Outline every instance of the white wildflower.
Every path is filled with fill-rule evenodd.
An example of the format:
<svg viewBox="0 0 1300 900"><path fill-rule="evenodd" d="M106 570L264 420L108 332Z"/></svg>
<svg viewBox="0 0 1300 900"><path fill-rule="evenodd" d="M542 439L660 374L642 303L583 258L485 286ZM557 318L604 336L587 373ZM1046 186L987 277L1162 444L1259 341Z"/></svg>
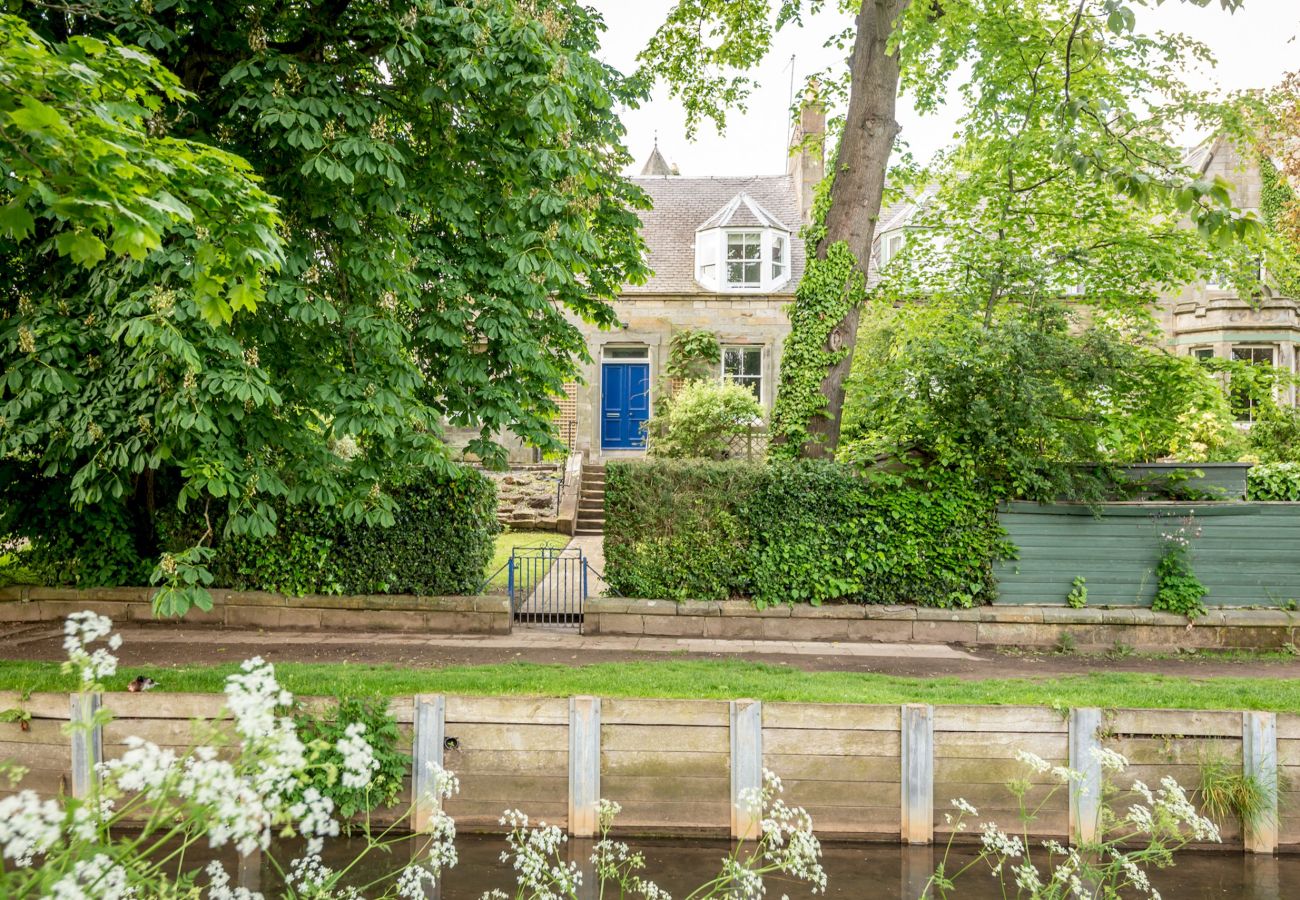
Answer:
<svg viewBox="0 0 1300 900"><path fill-rule="evenodd" d="M100 853L87 860L78 860L70 872L53 884L46 896L52 900L127 900L136 896L134 889L129 887L127 873L108 856Z"/></svg>
<svg viewBox="0 0 1300 900"><path fill-rule="evenodd" d="M375 755L372 746L364 739L365 727L364 723L354 722L347 726L344 737L338 740L335 748L343 759L342 785L347 788L362 789L369 785L375 772L379 767L379 762Z"/></svg>
<svg viewBox="0 0 1300 900"><path fill-rule="evenodd" d="M32 790L24 790L0 800L0 843L3 859L12 860L17 867L30 867L34 856L45 853L58 844L62 836L63 812L54 800L43 800Z"/></svg>
<svg viewBox="0 0 1300 900"><path fill-rule="evenodd" d="M208 877L208 900L262 900L262 895L243 887L230 887L230 877L220 861L214 860L206 867L205 871Z"/></svg>

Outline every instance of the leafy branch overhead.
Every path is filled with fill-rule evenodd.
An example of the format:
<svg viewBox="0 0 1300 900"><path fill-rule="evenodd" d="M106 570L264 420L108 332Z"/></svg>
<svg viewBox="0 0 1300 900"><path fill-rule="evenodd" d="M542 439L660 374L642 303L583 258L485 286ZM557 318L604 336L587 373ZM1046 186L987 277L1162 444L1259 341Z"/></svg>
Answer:
<svg viewBox="0 0 1300 900"><path fill-rule="evenodd" d="M184 103L190 96L156 59L111 37L75 36L59 46L41 39L19 19L5 14L0 22L0 154L6 162L8 180L0 213L0 237L19 245L31 241L89 270L112 255L124 261L142 262L167 240L183 254L185 264L169 275L188 289L209 324L229 322L235 310L252 310L264 296L263 271L276 269L283 257L276 210L245 160L201 142L166 136L167 104Z"/></svg>
<svg viewBox="0 0 1300 900"><path fill-rule="evenodd" d="M1175 121L1191 118L1206 124L1214 112L1207 102L1178 85L1175 72L1183 59L1203 57L1203 51L1180 36L1149 38L1137 34L1135 4L1114 0L1050 0L1029 4L1013 0L866 0L837 4L851 27L829 37L828 44L851 47L846 70L820 82L836 91L848 84L848 100L825 201L809 238L809 264L804 278L823 282L821 289L800 288L791 345L803 349L784 360L774 424L795 453L823 456L839 443L846 381L856 341L859 293L838 304L843 279L821 277L821 262L842 242L862 276L867 274L888 164L898 131L894 108L901 89L922 113L942 103L953 74L970 68L971 78L961 89L966 108L965 127L999 131L1011 139L1005 150L1015 154L1019 137L1029 136L1037 175L1007 187L1011 195L1040 179L1084 179L1137 202L1169 205L1194 222L1204 238L1219 247L1262 239L1260 222L1232 208L1225 183L1191 172L1178 157L1150 152ZM829 7L823 0L783 0L778 4L716 0L680 0L641 56L645 75L664 80L685 106L688 130L708 119L723 128L727 107L742 104L750 84L747 73L770 49L775 31ZM1156 71L1134 83L1123 78L1140 61L1153 63ZM1223 10L1235 11L1241 0L1218 0ZM828 325L825 318L833 307L840 318ZM981 162L995 167L1004 160L987 156ZM809 393L814 383L823 400L815 402ZM1141 97L1136 84L1154 89ZM1212 0L1185 0L1206 7Z"/></svg>
<svg viewBox="0 0 1300 900"><path fill-rule="evenodd" d="M154 4L52 1L25 5L2 43L4 153L19 146L33 157L0 182L6 234L0 237L0 445L0 505L24 537L68 549L83 546L72 520L115 524L94 555L70 554L65 569L84 585L156 558L161 611L178 613L205 599L210 544L225 537L266 538L286 504L333 511L356 523L392 524L399 503L387 487L409 479L457 477L443 428L468 434L468 451L491 465L503 461L502 432L549 449L557 399L587 353L578 321L613 325L612 297L646 276L637 213L648 201L621 173L628 162L616 109L640 102L642 89L597 59L602 21L572 0L538 6L509 0L415 5ZM170 507L195 520L202 543L167 546L154 514ZM23 114L22 91L32 91L49 112ZM38 534L34 521L69 524Z"/></svg>

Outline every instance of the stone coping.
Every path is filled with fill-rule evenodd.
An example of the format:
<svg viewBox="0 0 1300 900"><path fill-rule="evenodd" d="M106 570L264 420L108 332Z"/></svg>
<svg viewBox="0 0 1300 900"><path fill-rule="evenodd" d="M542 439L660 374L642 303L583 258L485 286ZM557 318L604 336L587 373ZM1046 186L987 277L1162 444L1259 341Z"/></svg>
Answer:
<svg viewBox="0 0 1300 900"><path fill-rule="evenodd" d="M1278 649L1300 637L1300 613L1277 609L1212 609L1191 624L1181 615L1134 607L1073 609L1059 606L985 606L965 610L873 605L784 606L759 610L747 601L675 601L589 598L585 607L584 634L696 636L714 638L855 641L920 641L995 646L1052 647L1067 634L1076 647L1109 647L1122 643L1136 648L1209 648Z"/></svg>
<svg viewBox="0 0 1300 900"><path fill-rule="evenodd" d="M236 627L349 629L419 631L446 633L507 634L512 629L510 599L504 595L458 596L390 595L306 595L299 597L268 592L213 589L213 610L192 609L184 618L188 624L214 624ZM84 589L18 585L0 588L0 622L55 621L82 609L91 609L119 620L153 621L152 600L158 589L149 587L92 588Z"/></svg>

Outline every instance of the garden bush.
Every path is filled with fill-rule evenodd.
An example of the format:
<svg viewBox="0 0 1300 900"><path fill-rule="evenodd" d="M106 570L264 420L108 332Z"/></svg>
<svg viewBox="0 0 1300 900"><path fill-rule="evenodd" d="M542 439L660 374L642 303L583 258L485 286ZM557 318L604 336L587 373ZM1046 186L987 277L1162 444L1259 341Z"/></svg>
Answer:
<svg viewBox="0 0 1300 900"><path fill-rule="evenodd" d="M497 532L495 487L489 478L477 470L465 469L453 478L428 477L392 485L386 489L397 503L396 522L388 528L348 520L335 511L279 504L277 533L268 538L231 537L217 543L211 566L216 586L245 590L265 590L297 595L312 593L339 594L398 593L439 595L474 593L480 587Z"/></svg>
<svg viewBox="0 0 1300 900"><path fill-rule="evenodd" d="M735 383L699 380L687 382L664 403L662 411L647 423L648 453L654 457L724 459L732 455L733 443L751 430L762 426L762 407L749 389Z"/></svg>
<svg viewBox="0 0 1300 900"><path fill-rule="evenodd" d="M1288 462L1280 462L1254 465L1248 472L1247 493L1248 499L1254 501L1300 501L1300 463Z"/></svg>
<svg viewBox="0 0 1300 900"><path fill-rule="evenodd" d="M770 464L648 461L623 461L607 464L606 575L612 588L625 596L711 600L750 596L759 606L804 602L911 603L939 607L965 607L992 600L995 589L991 563L1012 551L996 521L994 500L957 476L941 471L863 475L848 466L824 460Z"/></svg>

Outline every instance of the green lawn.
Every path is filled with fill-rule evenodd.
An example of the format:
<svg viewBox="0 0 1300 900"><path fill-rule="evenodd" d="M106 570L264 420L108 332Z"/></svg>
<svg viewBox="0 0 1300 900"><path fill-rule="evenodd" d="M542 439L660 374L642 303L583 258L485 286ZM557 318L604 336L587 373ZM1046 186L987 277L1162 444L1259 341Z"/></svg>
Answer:
<svg viewBox="0 0 1300 900"><path fill-rule="evenodd" d="M1135 673L1086 675L1046 679L905 678L848 672L806 672L788 667L739 661L691 661L675 660L569 666L520 663L427 669L364 665L283 663L276 667L283 684L296 693L307 695L367 694L404 695L424 692L475 695L567 696L586 693L608 697L709 698L713 699L752 698L771 701L966 704L1124 707L1147 708L1245 709L1300 711L1300 679L1227 677L1196 679ZM216 667L134 668L107 681L107 690L123 690L129 678L142 673L156 679L165 691L217 692L236 665ZM73 679L60 673L59 664L0 661L0 690L35 691L69 691Z"/></svg>
<svg viewBox="0 0 1300 900"><path fill-rule="evenodd" d="M507 586L508 573L504 568L514 549L528 547L539 547L562 548L568 544L569 536L550 531L511 531L500 534L496 539L494 555L485 573L485 577L490 577L485 590L490 591L504 591Z"/></svg>

